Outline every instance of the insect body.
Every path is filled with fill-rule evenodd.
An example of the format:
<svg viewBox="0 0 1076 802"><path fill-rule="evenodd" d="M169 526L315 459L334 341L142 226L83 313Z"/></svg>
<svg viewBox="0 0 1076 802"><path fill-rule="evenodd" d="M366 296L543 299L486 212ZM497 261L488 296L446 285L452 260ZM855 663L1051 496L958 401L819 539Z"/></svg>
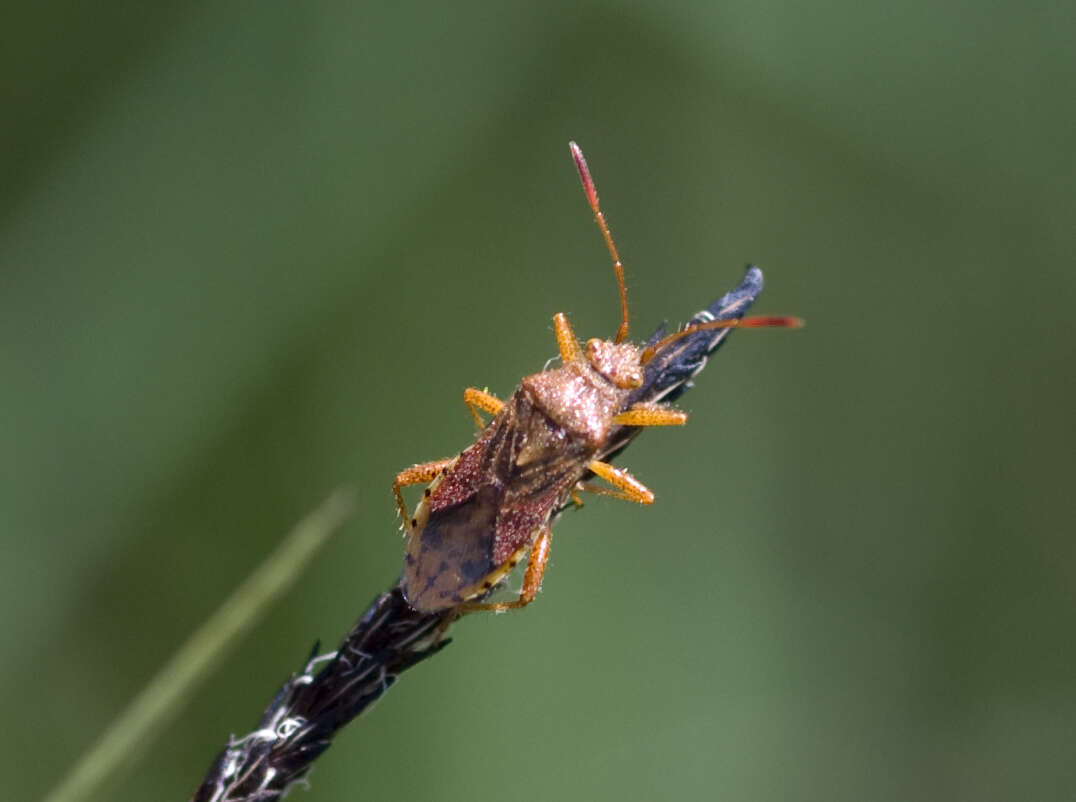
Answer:
<svg viewBox="0 0 1076 802"><path fill-rule="evenodd" d="M550 524L555 511L584 490L644 504L653 503L653 493L628 472L597 459L609 444L610 434L623 428L685 424L687 414L660 404L630 404L629 395L642 384L644 364L670 342L698 330L747 326L797 325L791 318L746 318L697 324L645 348L627 342L628 312L622 266L599 204L595 188L580 148L570 144L587 196L612 257L620 296L622 320L613 340L590 339L582 349L563 313L553 319L562 366L525 377L507 403L472 387L465 391L464 400L480 427L479 409L495 416L472 445L456 457L413 466L399 473L392 487L408 534L402 587L409 603L420 612L502 610L526 606L538 592L550 549ZM521 595L515 601L488 603L479 600L510 573L529 550ZM430 482L413 514L409 516L399 488L406 486ZM606 481L608 487L583 480L591 475Z"/></svg>

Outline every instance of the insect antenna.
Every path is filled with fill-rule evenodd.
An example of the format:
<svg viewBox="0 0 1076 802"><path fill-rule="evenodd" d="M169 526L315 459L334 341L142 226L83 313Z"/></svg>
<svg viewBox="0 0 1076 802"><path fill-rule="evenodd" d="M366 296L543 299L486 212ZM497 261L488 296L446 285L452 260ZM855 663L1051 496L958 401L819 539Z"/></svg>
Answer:
<svg viewBox="0 0 1076 802"><path fill-rule="evenodd" d="M627 338L629 330L629 317L623 266L618 254L607 223L601 210L595 184L592 178L582 151L574 141L570 141L569 146L583 185L584 190L613 261L618 286L621 310L621 321L614 339L614 343L621 343Z"/></svg>
<svg viewBox="0 0 1076 802"><path fill-rule="evenodd" d="M673 342L700 331L734 328L749 328L778 327L799 328L804 325L804 321L800 318L788 316L751 316L743 318L713 321L691 325L682 330L669 335L644 349L640 356L640 363L645 365L661 350Z"/></svg>

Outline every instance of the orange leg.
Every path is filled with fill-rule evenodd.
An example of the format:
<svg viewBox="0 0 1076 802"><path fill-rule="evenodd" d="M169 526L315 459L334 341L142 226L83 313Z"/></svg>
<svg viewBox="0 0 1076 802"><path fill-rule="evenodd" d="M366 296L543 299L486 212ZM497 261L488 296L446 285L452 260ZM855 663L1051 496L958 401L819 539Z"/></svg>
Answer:
<svg viewBox="0 0 1076 802"><path fill-rule="evenodd" d="M687 422L688 417L686 413L663 405L641 403L635 405L623 412L619 413L613 417L613 424L628 426L650 426L683 425Z"/></svg>
<svg viewBox="0 0 1076 802"><path fill-rule="evenodd" d="M562 313L557 313L554 317L555 332L562 363L566 364L583 358L583 353L566 316Z"/></svg>
<svg viewBox="0 0 1076 802"><path fill-rule="evenodd" d="M583 489L641 504L651 504L654 500L654 493L625 470L597 460L593 460L588 463L587 468L596 475L613 485L618 490L610 490L581 483Z"/></svg>
<svg viewBox="0 0 1076 802"><path fill-rule="evenodd" d="M455 458L448 458L416 465L398 473L393 483L393 492L395 496L399 512L406 528L410 531L410 518L400 488L417 484L430 482L445 469L455 462Z"/></svg>
<svg viewBox="0 0 1076 802"><path fill-rule="evenodd" d="M497 415L504 408L504 402L488 392L474 388L466 388L464 392L464 401L473 417L479 430L484 429L486 425L478 414L479 408L493 415Z"/></svg>
<svg viewBox="0 0 1076 802"><path fill-rule="evenodd" d="M580 491L611 497L623 500L632 500L622 493L604 486L584 481L579 481L576 485L573 494L573 501L581 507L583 506L582 500L578 495Z"/></svg>
<svg viewBox="0 0 1076 802"><path fill-rule="evenodd" d="M548 560L551 543L551 530L548 525L542 530L531 549L520 595L515 601L489 603L477 602L466 603L457 608L461 615L472 612L483 611L501 612L524 607L533 601L539 591Z"/></svg>

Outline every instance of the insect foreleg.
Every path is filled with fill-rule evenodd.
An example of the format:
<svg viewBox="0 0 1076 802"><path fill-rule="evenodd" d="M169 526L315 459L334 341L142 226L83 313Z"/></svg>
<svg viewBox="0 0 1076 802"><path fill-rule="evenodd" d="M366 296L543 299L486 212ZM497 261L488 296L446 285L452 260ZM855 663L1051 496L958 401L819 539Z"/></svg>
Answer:
<svg viewBox="0 0 1076 802"><path fill-rule="evenodd" d="M410 531L410 518L400 488L432 481L440 472L451 465L457 458L447 458L445 459L415 465L398 473L393 482L393 492L395 496L399 512L406 528Z"/></svg>
<svg viewBox="0 0 1076 802"><path fill-rule="evenodd" d="M554 317L554 328L562 363L566 364L583 358L583 352L577 340L566 316L562 313L557 313Z"/></svg>
<svg viewBox="0 0 1076 802"><path fill-rule="evenodd" d="M466 388L464 392L464 401L475 420L478 429L483 430L486 425L478 414L479 408L495 416L504 408L504 402L486 391L473 388Z"/></svg>
<svg viewBox="0 0 1076 802"><path fill-rule="evenodd" d="M487 611L500 612L524 607L534 600L540 588L549 555L551 543L551 528L546 524L531 548L520 595L515 601L489 603L477 602L465 603L458 608L461 614L479 611Z"/></svg>

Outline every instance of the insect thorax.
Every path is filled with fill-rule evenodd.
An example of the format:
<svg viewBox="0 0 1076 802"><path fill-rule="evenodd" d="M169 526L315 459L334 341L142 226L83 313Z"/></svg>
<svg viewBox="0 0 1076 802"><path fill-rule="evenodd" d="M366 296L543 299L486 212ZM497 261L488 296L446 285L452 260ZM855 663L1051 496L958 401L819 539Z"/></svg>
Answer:
<svg viewBox="0 0 1076 802"><path fill-rule="evenodd" d="M552 422L563 429L566 436L576 444L595 449L605 442L614 415L619 411L629 392L613 385L588 363L580 361L559 368L528 376L523 380L521 389L538 409L545 413Z"/></svg>

